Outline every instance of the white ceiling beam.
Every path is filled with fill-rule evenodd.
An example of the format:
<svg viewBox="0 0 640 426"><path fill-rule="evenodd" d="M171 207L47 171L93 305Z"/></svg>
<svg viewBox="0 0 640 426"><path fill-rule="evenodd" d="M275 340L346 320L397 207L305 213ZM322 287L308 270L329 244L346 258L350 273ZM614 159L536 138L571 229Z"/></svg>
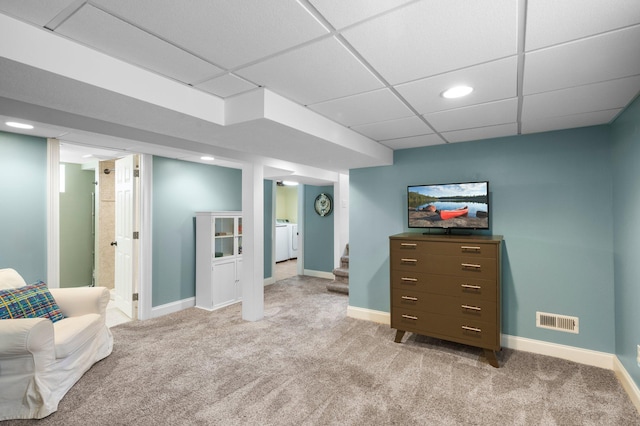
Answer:
<svg viewBox="0 0 640 426"><path fill-rule="evenodd" d="M24 64L143 101L220 125L224 124L224 101L216 96L211 95L109 56L54 34L49 31L27 24L0 13L0 39L6 41L0 44L0 56ZM15 39L16 43L8 42Z"/></svg>

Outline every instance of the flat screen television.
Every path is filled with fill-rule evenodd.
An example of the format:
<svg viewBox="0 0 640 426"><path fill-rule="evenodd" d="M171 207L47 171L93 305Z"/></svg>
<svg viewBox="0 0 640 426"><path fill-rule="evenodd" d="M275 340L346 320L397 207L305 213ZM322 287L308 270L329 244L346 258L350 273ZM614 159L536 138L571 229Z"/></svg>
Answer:
<svg viewBox="0 0 640 426"><path fill-rule="evenodd" d="M447 233L451 233L451 229L465 229L484 230L489 229L489 181L477 182L413 185L407 186L408 214L408 228L417 228L442 229Z"/></svg>

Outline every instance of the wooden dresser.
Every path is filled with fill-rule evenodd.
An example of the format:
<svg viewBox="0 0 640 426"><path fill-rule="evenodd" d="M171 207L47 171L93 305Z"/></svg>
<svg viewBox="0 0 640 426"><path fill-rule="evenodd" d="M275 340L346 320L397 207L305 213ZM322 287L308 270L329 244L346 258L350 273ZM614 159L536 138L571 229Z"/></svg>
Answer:
<svg viewBox="0 0 640 426"><path fill-rule="evenodd" d="M426 235L414 233L405 233L390 236L391 327L397 329L395 342L400 342L406 331L483 348L490 365L499 367L495 352L501 349L500 265L502 236L480 236Z"/></svg>

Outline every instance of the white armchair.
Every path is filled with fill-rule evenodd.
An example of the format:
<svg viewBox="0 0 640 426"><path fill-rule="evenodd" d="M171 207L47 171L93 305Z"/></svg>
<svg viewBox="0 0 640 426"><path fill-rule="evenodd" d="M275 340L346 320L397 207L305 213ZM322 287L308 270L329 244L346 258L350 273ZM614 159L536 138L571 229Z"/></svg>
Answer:
<svg viewBox="0 0 640 426"><path fill-rule="evenodd" d="M105 322L106 310L110 295L108 289L101 287L83 287L75 288L49 289L65 318L55 322L47 318L0 319L0 420L24 418L42 418L56 411L59 402L67 392L93 364L109 355L113 347L113 337ZM23 287L26 283L14 269L0 269L0 290Z"/></svg>

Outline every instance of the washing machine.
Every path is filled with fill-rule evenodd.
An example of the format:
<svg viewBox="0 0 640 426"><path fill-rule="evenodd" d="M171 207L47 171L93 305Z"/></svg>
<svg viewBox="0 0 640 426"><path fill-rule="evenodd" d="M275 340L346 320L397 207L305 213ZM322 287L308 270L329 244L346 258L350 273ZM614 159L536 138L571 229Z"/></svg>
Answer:
<svg viewBox="0 0 640 426"><path fill-rule="evenodd" d="M289 259L289 244L290 246L289 228L286 222L276 221L275 232L275 261L278 262L284 261Z"/></svg>
<svg viewBox="0 0 640 426"><path fill-rule="evenodd" d="M298 255L298 244L299 240L298 235L298 225L294 223L288 224L290 238L289 239L290 243L289 248L289 259L297 259Z"/></svg>

